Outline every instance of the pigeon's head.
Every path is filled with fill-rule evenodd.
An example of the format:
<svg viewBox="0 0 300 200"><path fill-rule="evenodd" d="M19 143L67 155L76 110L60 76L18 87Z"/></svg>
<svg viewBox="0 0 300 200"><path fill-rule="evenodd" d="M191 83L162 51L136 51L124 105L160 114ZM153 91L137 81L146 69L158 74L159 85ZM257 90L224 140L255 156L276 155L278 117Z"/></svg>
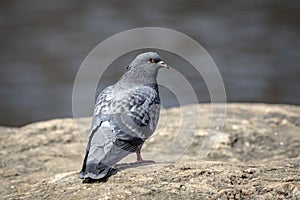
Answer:
<svg viewBox="0 0 300 200"><path fill-rule="evenodd" d="M156 52L147 52L145 53L139 54L130 64L126 69L129 70L131 70L135 68L142 67L152 69L158 69L163 67L164 68L168 68L168 65L163 62L160 57ZM149 65L146 65L147 64Z"/></svg>

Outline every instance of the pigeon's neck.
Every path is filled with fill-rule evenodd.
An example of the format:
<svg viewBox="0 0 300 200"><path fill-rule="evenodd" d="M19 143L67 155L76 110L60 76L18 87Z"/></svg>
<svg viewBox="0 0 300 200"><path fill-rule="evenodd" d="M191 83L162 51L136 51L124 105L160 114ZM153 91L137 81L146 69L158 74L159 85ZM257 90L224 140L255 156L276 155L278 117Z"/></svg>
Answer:
<svg viewBox="0 0 300 200"><path fill-rule="evenodd" d="M157 78L158 70L148 71L150 70L137 69L139 70L133 71L129 71L127 72L121 77L120 82L126 83L139 84L143 85L147 85L154 88L155 90L157 87Z"/></svg>

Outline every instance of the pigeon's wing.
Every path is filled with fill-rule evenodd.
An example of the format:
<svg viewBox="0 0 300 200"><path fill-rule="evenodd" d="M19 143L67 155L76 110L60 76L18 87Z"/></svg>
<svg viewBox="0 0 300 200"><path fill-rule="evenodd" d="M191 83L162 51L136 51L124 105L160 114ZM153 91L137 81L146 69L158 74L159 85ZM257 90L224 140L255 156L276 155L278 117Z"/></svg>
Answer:
<svg viewBox="0 0 300 200"><path fill-rule="evenodd" d="M112 166L130 153L136 151L139 146L154 132L158 119L159 114L160 102L157 91L150 87L146 86L140 86L122 90L116 90L112 87L107 89L100 94L97 100L94 113L93 122L89 139L89 142L82 170L79 175L80 178L87 178L100 179L109 175Z"/></svg>
<svg viewBox="0 0 300 200"><path fill-rule="evenodd" d="M106 111L109 109L111 103L113 98L114 98L114 86L116 85L111 85L104 89L98 96L96 100L92 122L92 125L90 133L91 134L100 126L102 122L106 121L109 119L110 115L108 115Z"/></svg>
<svg viewBox="0 0 300 200"><path fill-rule="evenodd" d="M116 98L112 106L116 106L110 110L117 111L118 114L113 117L111 124L114 128L117 139L130 140L135 137L145 140L152 135L156 127L158 121L160 109L160 101L158 93L156 90L148 86L140 86L135 88L129 89L120 96L122 98Z"/></svg>
<svg viewBox="0 0 300 200"><path fill-rule="evenodd" d="M121 137L122 132L130 133L131 135L135 135L141 138L146 139L153 133L156 127L158 121L160 109L160 99L157 91L151 87L147 86L137 86L132 88L126 89L115 89L113 85L108 87L100 93L96 101L93 118L91 130L90 135L94 132L100 127L102 123L108 121L111 126L118 137Z"/></svg>

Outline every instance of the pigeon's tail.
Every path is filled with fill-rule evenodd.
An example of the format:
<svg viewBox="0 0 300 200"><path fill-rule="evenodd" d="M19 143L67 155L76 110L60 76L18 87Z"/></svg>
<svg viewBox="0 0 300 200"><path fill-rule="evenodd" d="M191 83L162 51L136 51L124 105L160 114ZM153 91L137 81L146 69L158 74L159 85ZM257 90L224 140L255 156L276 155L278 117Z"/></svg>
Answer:
<svg viewBox="0 0 300 200"><path fill-rule="evenodd" d="M129 154L136 151L137 147L138 146L130 144L126 141L120 140L117 139L115 143L114 144L110 146L110 148L101 160L99 160L99 151L103 152L103 148L101 148L93 146L89 149L93 151L87 151L84 161L82 169L78 175L79 178L84 179L104 179L110 176L114 165Z"/></svg>
<svg viewBox="0 0 300 200"><path fill-rule="evenodd" d="M105 165L106 164L101 163L95 164L97 163L90 163L84 166L85 169L80 171L80 172L78 175L79 178L84 179L92 179L99 180L107 178L110 174L112 170L112 168Z"/></svg>

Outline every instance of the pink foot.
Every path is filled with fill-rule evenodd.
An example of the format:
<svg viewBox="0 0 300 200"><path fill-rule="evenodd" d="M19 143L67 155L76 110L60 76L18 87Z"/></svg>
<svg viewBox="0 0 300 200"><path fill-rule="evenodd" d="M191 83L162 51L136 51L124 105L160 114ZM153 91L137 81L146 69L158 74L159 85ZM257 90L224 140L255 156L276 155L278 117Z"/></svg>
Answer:
<svg viewBox="0 0 300 200"><path fill-rule="evenodd" d="M153 160L137 160L136 162L137 164L148 163L155 163L155 161Z"/></svg>
<svg viewBox="0 0 300 200"><path fill-rule="evenodd" d="M137 159L136 163L138 164L147 163L155 163L155 161L151 160L146 160L142 159L141 153L136 153L137 155Z"/></svg>

